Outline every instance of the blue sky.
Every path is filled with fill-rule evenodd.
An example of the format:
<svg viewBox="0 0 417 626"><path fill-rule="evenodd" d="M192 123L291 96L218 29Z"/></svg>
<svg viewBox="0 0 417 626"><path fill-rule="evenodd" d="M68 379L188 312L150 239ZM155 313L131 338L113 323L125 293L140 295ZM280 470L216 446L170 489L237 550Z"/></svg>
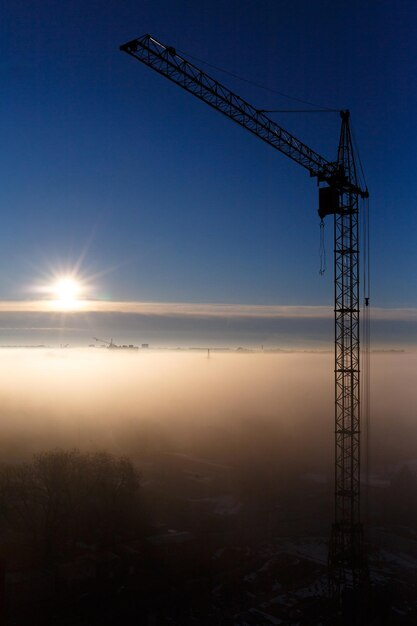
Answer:
<svg viewBox="0 0 417 626"><path fill-rule="evenodd" d="M9 2L2 10L1 41L2 125L2 226L0 256L0 300L33 299L32 286L77 265L81 275L92 277L89 297L121 301L194 302L313 306L332 305L332 227L327 223L328 273L319 276L319 226L316 185L304 170L185 92L119 51L119 44L148 32L165 43L273 89L326 106L350 109L371 196L372 232L372 303L377 307L417 307L415 234L417 225L416 136L416 3L412 1L247 1L98 1ZM330 160L336 155L339 125L338 114L275 116L276 121ZM202 66L205 70L259 108L287 108L298 104Z"/></svg>

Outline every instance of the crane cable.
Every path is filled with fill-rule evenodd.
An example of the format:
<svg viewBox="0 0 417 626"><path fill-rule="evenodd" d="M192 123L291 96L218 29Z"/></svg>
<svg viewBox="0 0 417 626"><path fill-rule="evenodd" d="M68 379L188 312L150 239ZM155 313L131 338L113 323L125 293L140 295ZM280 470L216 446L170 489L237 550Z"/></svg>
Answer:
<svg viewBox="0 0 417 626"><path fill-rule="evenodd" d="M320 258L320 266L319 273L322 277L323 276L326 270L326 255L325 242L324 231L325 223L323 218L321 218L320 225L320 248L319 252Z"/></svg>
<svg viewBox="0 0 417 626"><path fill-rule="evenodd" d="M371 363L371 333L370 324L371 320L370 303L370 281L371 277L370 254L370 216L369 195L362 197L361 212L361 231L363 267L363 308L361 351L361 414L362 430L364 434L362 452L362 460L364 467L364 518L366 531L369 537L370 525L370 499L371 491L370 487L372 458L371 457L371 385L370 371ZM368 191L363 167L353 127L351 123L351 133L353 146L359 167L359 185L362 189Z"/></svg>
<svg viewBox="0 0 417 626"><path fill-rule="evenodd" d="M363 457L364 465L364 484L365 482L364 516L368 533L370 525L370 490L371 468L371 402L370 379L370 343L371 339L370 328L370 221L369 198L364 198L362 205L362 230L363 252L363 309L361 366L362 374L361 380L362 386L361 392L362 396L362 420L364 435L364 453Z"/></svg>
<svg viewBox="0 0 417 626"><path fill-rule="evenodd" d="M209 67L241 81L269 92L273 93L290 100L318 108L322 110L321 112L338 112L341 110L319 105L310 101L291 96L280 91L266 86L262 84L240 76L216 65L210 63L200 58L190 54L177 48L177 51L184 55ZM293 111L280 111L278 112L291 112ZM296 111L299 112L308 112L306 111ZM273 111L264 111L267 112L275 112Z"/></svg>

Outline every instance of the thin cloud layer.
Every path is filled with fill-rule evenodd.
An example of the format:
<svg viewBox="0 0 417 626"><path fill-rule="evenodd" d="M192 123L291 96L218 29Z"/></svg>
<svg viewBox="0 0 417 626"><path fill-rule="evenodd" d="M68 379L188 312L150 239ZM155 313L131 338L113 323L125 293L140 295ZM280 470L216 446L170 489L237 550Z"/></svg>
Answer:
<svg viewBox="0 0 417 626"><path fill-rule="evenodd" d="M255 318L278 318L327 319L333 317L333 309L329 306L275 305L222 304L204 303L157 302L81 300L77 302L76 309L60 309L58 304L52 301L38 300L36 301L6 301L0 302L0 313L46 313L57 312L72 315L79 313L117 313L150 316L183 317ZM417 308L388 308L376 307L371 309L372 319L386 321L398 321L417 322Z"/></svg>

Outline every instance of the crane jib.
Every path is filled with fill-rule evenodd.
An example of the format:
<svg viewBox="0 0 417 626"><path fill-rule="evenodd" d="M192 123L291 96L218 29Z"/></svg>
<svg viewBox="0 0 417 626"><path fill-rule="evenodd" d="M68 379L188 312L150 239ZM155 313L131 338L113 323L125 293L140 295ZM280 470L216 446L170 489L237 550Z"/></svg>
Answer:
<svg viewBox="0 0 417 626"><path fill-rule="evenodd" d="M164 45L149 35L145 35L122 45L120 49L166 77L244 127L267 143L304 167L314 176L329 184L334 184L335 173L337 169L337 164L327 160L269 118L261 111L254 107L197 67L177 54L175 49Z"/></svg>

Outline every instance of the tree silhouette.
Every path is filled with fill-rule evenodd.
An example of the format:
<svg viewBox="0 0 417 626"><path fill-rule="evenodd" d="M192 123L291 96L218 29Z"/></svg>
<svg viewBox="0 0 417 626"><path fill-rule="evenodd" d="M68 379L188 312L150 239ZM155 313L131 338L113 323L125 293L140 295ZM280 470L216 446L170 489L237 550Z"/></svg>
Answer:
<svg viewBox="0 0 417 626"><path fill-rule="evenodd" d="M69 451L58 450L43 452L34 456L32 462L11 466L3 465L0 469L0 514L14 531L24 533L36 546L46 561L53 561L60 555L72 549L76 542L92 543L97 546L110 547L120 538L126 538L140 527L142 517L139 496L140 476L132 462L127 457L116 457L107 452L83 453L76 449Z"/></svg>

